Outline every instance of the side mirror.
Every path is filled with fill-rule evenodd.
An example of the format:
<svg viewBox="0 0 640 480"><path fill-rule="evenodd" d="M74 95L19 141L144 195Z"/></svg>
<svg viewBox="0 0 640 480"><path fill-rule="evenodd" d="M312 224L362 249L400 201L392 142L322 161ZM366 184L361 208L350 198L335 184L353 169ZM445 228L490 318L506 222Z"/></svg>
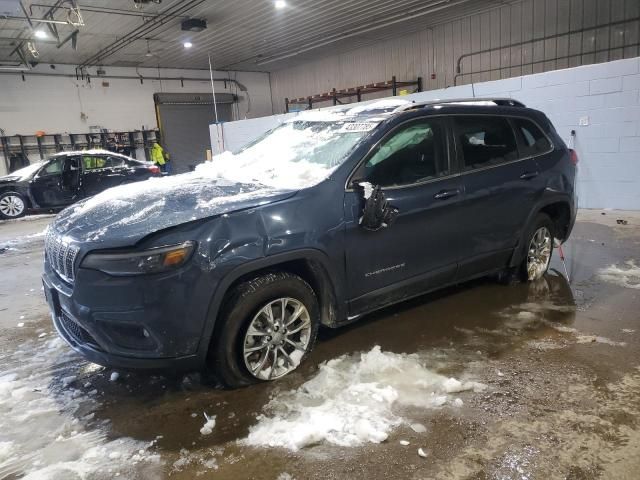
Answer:
<svg viewBox="0 0 640 480"><path fill-rule="evenodd" d="M360 225L365 229L371 231L376 231L391 226L395 221L399 213L398 209L388 204L384 194L379 186L374 186L367 182L358 182L356 189L362 193L364 200L364 206L362 214L359 221Z"/></svg>

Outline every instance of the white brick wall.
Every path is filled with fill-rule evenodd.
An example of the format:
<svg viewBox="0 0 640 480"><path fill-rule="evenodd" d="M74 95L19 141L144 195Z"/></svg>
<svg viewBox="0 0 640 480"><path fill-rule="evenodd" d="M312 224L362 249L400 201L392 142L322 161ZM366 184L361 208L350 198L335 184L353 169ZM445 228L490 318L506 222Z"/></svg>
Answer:
<svg viewBox="0 0 640 480"><path fill-rule="evenodd" d="M606 63L579 67L473 85L476 96L498 96L511 97L546 113L562 137L570 145L570 130L576 130L575 145L579 158L578 187L580 206L586 208L640 209L640 57ZM409 97L418 101L470 96L466 86L419 93ZM588 125L580 126L580 118L588 118Z"/></svg>
<svg viewBox="0 0 640 480"><path fill-rule="evenodd" d="M586 208L640 209L640 57L501 80L418 93L403 98L419 101L480 96L509 97L520 100L528 106L545 112L552 121L562 138L570 145L571 131L576 130L575 145L579 158L578 192L581 207ZM225 123L225 136L233 136L235 122ZM588 120L588 125L580 126L580 119Z"/></svg>

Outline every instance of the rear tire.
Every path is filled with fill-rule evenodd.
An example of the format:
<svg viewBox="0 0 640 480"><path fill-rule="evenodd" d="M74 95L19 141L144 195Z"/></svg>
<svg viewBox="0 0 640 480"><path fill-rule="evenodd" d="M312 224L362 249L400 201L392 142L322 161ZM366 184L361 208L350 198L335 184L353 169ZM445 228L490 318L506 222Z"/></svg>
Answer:
<svg viewBox="0 0 640 480"><path fill-rule="evenodd" d="M0 219L14 219L19 218L25 215L27 210L27 205L23 196L16 192L6 192L0 195Z"/></svg>
<svg viewBox="0 0 640 480"><path fill-rule="evenodd" d="M533 282L543 277L548 270L553 250L554 228L554 224L548 215L543 213L538 213L531 224L526 230L522 239L524 251L520 264L514 267L509 267L497 274L496 280L503 285L511 285L523 282ZM531 244L536 234L541 229L545 229L549 232L550 238L550 249L548 253L548 259L545 266L541 265L537 273L530 278L529 273L529 263L531 251Z"/></svg>
<svg viewBox="0 0 640 480"><path fill-rule="evenodd" d="M534 282L542 278L546 273L549 267L552 256L554 244L554 224L549 216L543 213L538 213L524 237L525 254L519 269L520 278L524 281Z"/></svg>
<svg viewBox="0 0 640 480"><path fill-rule="evenodd" d="M231 291L222 309L217 321L221 323L216 327L209 350L208 363L217 379L227 387L234 388L277 379L295 370L311 351L316 339L319 323L319 310L317 298L311 287L301 277L285 272L276 272L266 274L240 284Z"/></svg>

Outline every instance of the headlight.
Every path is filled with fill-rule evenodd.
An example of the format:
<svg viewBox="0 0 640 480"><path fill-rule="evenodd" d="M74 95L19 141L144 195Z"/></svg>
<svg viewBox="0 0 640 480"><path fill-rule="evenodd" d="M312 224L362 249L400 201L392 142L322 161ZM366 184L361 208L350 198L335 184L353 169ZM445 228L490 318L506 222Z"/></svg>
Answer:
<svg viewBox="0 0 640 480"><path fill-rule="evenodd" d="M98 270L111 275L124 276L159 273L178 268L188 261L195 247L195 242L189 241L182 244L149 249L143 251L122 253L95 253L87 255L81 264L82 268Z"/></svg>

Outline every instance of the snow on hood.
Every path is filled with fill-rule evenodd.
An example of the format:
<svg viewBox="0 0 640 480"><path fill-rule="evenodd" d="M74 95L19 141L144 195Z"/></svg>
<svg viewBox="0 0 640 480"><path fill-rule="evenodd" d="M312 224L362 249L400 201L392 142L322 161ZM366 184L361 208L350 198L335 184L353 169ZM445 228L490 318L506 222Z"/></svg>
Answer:
<svg viewBox="0 0 640 480"><path fill-rule="evenodd" d="M277 394L265 407L266 413L258 417L258 423L250 428L249 436L242 442L252 446L283 447L294 451L319 442L326 442L346 447L357 446L367 443L379 443L386 440L392 429L400 425L403 421L396 407L438 408L445 405L460 406L462 402L451 395L463 391L481 391L486 387L476 382L459 380L441 375L427 368L424 359L417 354L399 354L382 351L377 345L371 351L357 355L345 355L322 364L318 374L296 390Z"/></svg>
<svg viewBox="0 0 640 480"><path fill-rule="evenodd" d="M29 179L37 170L43 166L45 162L37 162L29 165L4 176L0 176L0 180L6 180L17 181Z"/></svg>
<svg viewBox="0 0 640 480"><path fill-rule="evenodd" d="M315 122L285 123L234 154L229 152L216 156L211 161L198 165L193 172L115 187L64 210L55 221L54 228L59 232L81 241L102 241L111 235L112 240L139 238L164 228L194 220L275 201L291 195L296 191L315 185L330 176L361 138L370 132L369 126L353 128L353 123Z"/></svg>
<svg viewBox="0 0 640 480"><path fill-rule="evenodd" d="M295 192L254 184L233 184L201 175L197 172L162 178L154 178L144 181L112 188L63 210L56 218L53 224L55 230L78 241L89 242L100 242L109 239L113 241L118 240L124 245L134 243L148 234L173 226L204 218L255 206L286 198Z"/></svg>

